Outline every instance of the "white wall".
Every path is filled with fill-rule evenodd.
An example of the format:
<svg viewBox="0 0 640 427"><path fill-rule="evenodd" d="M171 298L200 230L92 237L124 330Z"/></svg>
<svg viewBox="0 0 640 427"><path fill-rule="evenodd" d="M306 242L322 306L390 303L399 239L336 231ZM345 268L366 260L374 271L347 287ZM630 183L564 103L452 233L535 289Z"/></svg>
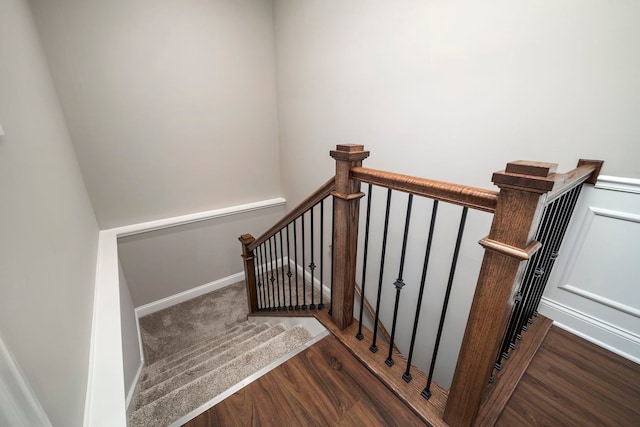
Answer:
<svg viewBox="0 0 640 427"><path fill-rule="evenodd" d="M54 426L80 426L82 422L87 384L98 229L44 57L27 2L22 0L0 1L0 123L6 134L0 137L0 192L2 199L0 216L0 326L3 338Z"/></svg>
<svg viewBox="0 0 640 427"><path fill-rule="evenodd" d="M208 1L200 0L132 1L31 0L34 14L100 227L106 228L212 209L280 196L280 185L277 130L272 3L268 0Z"/></svg>
<svg viewBox="0 0 640 427"><path fill-rule="evenodd" d="M334 164L327 152L340 143L361 143L372 152L365 166L492 189L491 173L504 167L509 160L524 159L559 163L561 172L573 168L579 158L605 159L604 174L640 178L640 78L640 2L596 0L585 2L575 0L530 2L486 1L315 1L275 0L277 78L282 177L285 196L293 206L333 174ZM489 218L485 215L472 215L468 224L445 331L435 380L447 387L471 298L482 252L476 242L488 232ZM437 301L444 292L459 212L452 210L439 217L439 256L431 265L426 302L430 320L421 319L420 335L432 339L439 312ZM416 206L409 245L414 247L412 265L406 272L402 303L414 304L421 265L420 244L424 245L429 206ZM396 194L392 214L394 240L388 250L382 297L393 298L406 198ZM372 259L379 250L384 205L382 193L373 206L378 216L372 227ZM376 271L368 281L367 297L375 304ZM417 365L425 367L432 349L425 347L417 359ZM382 317L389 326L393 307L384 307ZM406 351L407 337L400 336L399 349ZM410 324L403 318L401 332Z"/></svg>
<svg viewBox="0 0 640 427"><path fill-rule="evenodd" d="M262 209L134 235L118 239L118 251L126 276L135 308L244 271L241 257L242 249L238 237L245 233L252 233L256 238L284 215L284 206L277 206Z"/></svg>
<svg viewBox="0 0 640 427"><path fill-rule="evenodd" d="M512 2L504 0L443 2L439 1L316 1L276 0L275 7L281 159L285 195L290 202L298 202L334 170L327 151L339 143L360 143L373 153L366 165L409 174L491 188L490 175L511 160L524 159L558 162L562 171L573 168L580 157L606 160L603 174L640 178L640 121L640 46L640 3L617 0Z"/></svg>

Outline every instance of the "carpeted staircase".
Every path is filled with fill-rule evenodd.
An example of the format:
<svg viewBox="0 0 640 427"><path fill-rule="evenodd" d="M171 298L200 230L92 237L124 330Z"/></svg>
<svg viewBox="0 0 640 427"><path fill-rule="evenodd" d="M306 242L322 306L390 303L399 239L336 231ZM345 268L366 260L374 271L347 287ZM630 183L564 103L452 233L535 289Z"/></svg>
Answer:
<svg viewBox="0 0 640 427"><path fill-rule="evenodd" d="M130 414L129 426L133 427L166 426L206 403L248 377L294 350L312 338L311 333L301 326L287 327L281 324L255 323L246 321L237 324L230 329L210 339L193 345L161 359L144 368L135 402L135 410Z"/></svg>

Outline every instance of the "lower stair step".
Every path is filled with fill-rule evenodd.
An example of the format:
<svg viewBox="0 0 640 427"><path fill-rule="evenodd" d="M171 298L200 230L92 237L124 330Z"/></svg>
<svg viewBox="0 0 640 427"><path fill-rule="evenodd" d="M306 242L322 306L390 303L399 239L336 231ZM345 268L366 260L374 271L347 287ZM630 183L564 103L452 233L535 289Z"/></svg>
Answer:
<svg viewBox="0 0 640 427"><path fill-rule="evenodd" d="M299 326L283 331L280 325L279 333L258 345L253 345L237 356L213 369L200 374L197 378L189 378L189 381L173 389L151 401L131 414L129 426L134 427L166 426L177 420L206 403L215 397L303 344L312 338L311 334L305 329ZM187 377L181 377L181 381L186 381Z"/></svg>

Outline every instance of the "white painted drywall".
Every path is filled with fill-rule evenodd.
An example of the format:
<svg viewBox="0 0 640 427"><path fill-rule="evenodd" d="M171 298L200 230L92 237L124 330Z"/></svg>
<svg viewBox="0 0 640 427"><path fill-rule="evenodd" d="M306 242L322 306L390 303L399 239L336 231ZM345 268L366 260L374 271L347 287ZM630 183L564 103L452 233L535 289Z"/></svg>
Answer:
<svg viewBox="0 0 640 427"><path fill-rule="evenodd" d="M243 266L241 257L242 249L238 237L243 234L252 233L256 238L284 215L284 205L257 210L124 237L118 238L118 253L125 272L135 308L147 304L243 271Z"/></svg>
<svg viewBox="0 0 640 427"><path fill-rule="evenodd" d="M118 262L121 321L122 343L122 352L124 376L124 394L127 395L135 384L137 374L143 361L143 354L141 354L141 347L138 334L137 320L134 306L125 273L120 262Z"/></svg>
<svg viewBox="0 0 640 427"><path fill-rule="evenodd" d="M5 0L0 3L0 115L5 134L0 140L0 193L2 200L0 215L0 326L3 338L53 425L58 426L78 426L82 424L87 385L98 228L41 47L27 0Z"/></svg>
<svg viewBox="0 0 640 427"><path fill-rule="evenodd" d="M492 189L491 173L504 167L507 161L525 159L560 163L560 170L572 169L579 158L606 159L603 174L640 178L640 78L640 3L621 1L566 1L512 2L503 0L446 2L430 1L313 1L275 0L276 55L282 178L285 198L294 206L333 173L334 165L327 152L342 143L364 144L372 153L365 166ZM447 319L443 345L436 368L436 380L446 387L452 372L482 253L475 242L488 232L488 217L470 217L460 262ZM422 318L418 336L432 337L448 272L458 212L453 210L440 216L436 234L440 247L427 282L434 298L426 297L429 321ZM430 206L416 206L409 245L414 246L412 266L406 272L402 301L414 304L421 263ZM391 210L394 241L388 247L383 298L393 301L406 199L396 194ZM375 199L370 258L375 260L380 248L384 194ZM403 352L407 350L408 317L402 317L398 346ZM375 305L377 278L375 271L368 280L367 298ZM432 348L425 347L415 362L426 367ZM382 318L390 325L392 307L383 307Z"/></svg>
<svg viewBox="0 0 640 427"><path fill-rule="evenodd" d="M102 229L207 210L280 196L280 185L276 107L272 4L269 0L207 1L133 1L33 0L31 4L96 215Z"/></svg>

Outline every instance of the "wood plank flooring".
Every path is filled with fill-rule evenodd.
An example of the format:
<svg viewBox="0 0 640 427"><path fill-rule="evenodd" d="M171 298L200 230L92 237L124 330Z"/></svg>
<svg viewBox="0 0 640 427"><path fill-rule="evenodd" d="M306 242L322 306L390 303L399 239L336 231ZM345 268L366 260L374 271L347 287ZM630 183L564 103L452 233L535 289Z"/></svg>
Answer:
<svg viewBox="0 0 640 427"><path fill-rule="evenodd" d="M553 326L513 394L496 424L502 427L525 426L640 426L640 365L634 363L555 326Z"/></svg>
<svg viewBox="0 0 640 427"><path fill-rule="evenodd" d="M229 426L365 426L370 427L403 426L425 426L423 422L388 389L351 355L334 336L329 336L189 422L184 425L188 427Z"/></svg>

